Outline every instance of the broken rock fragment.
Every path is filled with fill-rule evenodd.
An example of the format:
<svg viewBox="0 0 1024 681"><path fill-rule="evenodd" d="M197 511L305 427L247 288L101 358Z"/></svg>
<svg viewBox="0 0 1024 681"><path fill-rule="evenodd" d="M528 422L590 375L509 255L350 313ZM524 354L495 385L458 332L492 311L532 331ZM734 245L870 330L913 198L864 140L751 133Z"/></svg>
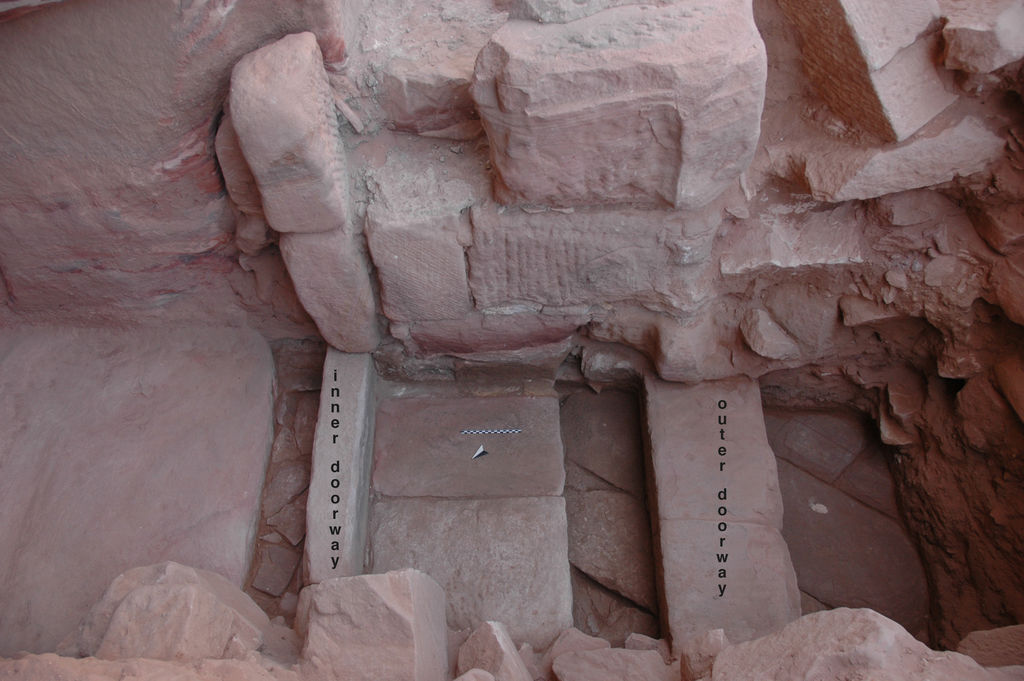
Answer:
<svg viewBox="0 0 1024 681"><path fill-rule="evenodd" d="M653 650L630 650L618 648L606 648L595 650L568 653L560 656L554 661L553 670L558 681L619 681L626 679L633 681L676 681L679 677L679 669L665 664L660 654Z"/></svg>
<svg viewBox="0 0 1024 681"><path fill-rule="evenodd" d="M984 2L969 0L942 0L940 4L947 21L943 29L943 35L945 47L943 60L946 67L974 73L989 73L1024 57L1024 0L988 0Z"/></svg>
<svg viewBox="0 0 1024 681"><path fill-rule="evenodd" d="M562 206L626 203L697 208L713 199L748 166L758 141L766 75L765 47L755 26L749 0L699 1L663 7L635 6L613 8L566 24L541 24L511 20L494 35L478 57L471 91L491 145L497 199L504 203L532 203Z"/></svg>
<svg viewBox="0 0 1024 681"><path fill-rule="evenodd" d="M315 681L338 679L377 681L384 679L406 679L410 681L444 681L447 677L447 632L445 626L445 595L440 586L427 575L416 570L407 569L388 573L330 579L302 590L297 617L297 629L307 637L300 662L304 680Z"/></svg>
<svg viewBox="0 0 1024 681"><path fill-rule="evenodd" d="M459 650L458 661L458 673L462 675L473 669L483 670L492 675L495 681L533 681L504 625L498 622L488 621L481 624L469 637Z"/></svg>

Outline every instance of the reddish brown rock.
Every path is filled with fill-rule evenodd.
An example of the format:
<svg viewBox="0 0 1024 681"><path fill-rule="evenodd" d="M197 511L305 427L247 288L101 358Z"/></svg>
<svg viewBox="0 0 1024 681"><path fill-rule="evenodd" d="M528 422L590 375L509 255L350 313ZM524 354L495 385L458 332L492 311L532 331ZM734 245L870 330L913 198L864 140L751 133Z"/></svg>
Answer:
<svg viewBox="0 0 1024 681"><path fill-rule="evenodd" d="M567 461L573 462L635 498L642 499L645 493L642 446L640 440L641 429L638 396L630 392L607 390L597 394L588 391L573 393L563 403L560 410L562 439Z"/></svg>
<svg viewBox="0 0 1024 681"><path fill-rule="evenodd" d="M304 589L300 595L297 629L306 636L300 665L303 679L314 681L342 678L363 679L399 678L414 681L444 681L447 677L447 632L445 626L445 594L438 584L421 571L407 569L394 572L330 579Z"/></svg>
<svg viewBox="0 0 1024 681"><path fill-rule="evenodd" d="M258 565L252 581L252 587L269 595L281 597L291 583L300 559L300 553L287 546L282 546L271 544L264 544L259 548L256 558Z"/></svg>
<svg viewBox="0 0 1024 681"><path fill-rule="evenodd" d="M0 546L21 548L0 553L0 597L5 605L0 615L0 654L50 649L77 624L116 576L131 566L172 559L223 574L236 585L246 579L259 513L260 490L271 443L273 363L267 342L251 331L183 326L178 328L112 330L33 327L5 331L0 338L0 409L5 415L0 490L5 508L0 523ZM52 452L74 452L58 463Z"/></svg>
<svg viewBox="0 0 1024 681"><path fill-rule="evenodd" d="M817 0L801 3L794 0L783 0L780 4L797 27L803 39L803 59L805 68L818 91L836 113L861 128L887 141L900 141L910 136L950 104L956 97L945 90L931 59L932 42L925 38L918 39L938 17L938 7L934 0L914 0L893 8L862 0Z"/></svg>
<svg viewBox="0 0 1024 681"><path fill-rule="evenodd" d="M827 482L834 482L855 459L867 444L865 427L854 411L794 411L765 409L765 417L767 437L776 456L800 467Z"/></svg>
<svg viewBox="0 0 1024 681"><path fill-rule="evenodd" d="M759 355L766 358L783 360L799 358L801 353L800 348L788 334L775 322L767 311L758 309L752 309L741 319L740 328L744 340L751 349Z"/></svg>
<svg viewBox="0 0 1024 681"><path fill-rule="evenodd" d="M503 623L487 621L481 624L460 647L458 657L458 672L461 676L473 669L483 670L492 675L495 681L532 681L532 677L517 652L513 643Z"/></svg>
<svg viewBox="0 0 1024 681"><path fill-rule="evenodd" d="M681 655L681 675L682 681L695 681L710 676L715 659L721 651L731 644L722 629L713 629L690 639L682 646Z"/></svg>
<svg viewBox="0 0 1024 681"><path fill-rule="evenodd" d="M323 66L323 56L313 33L301 33L285 37L246 56L237 63L232 71L230 103L232 120L242 152L259 188L263 210L269 224L278 232L321 232L344 228L347 224L347 179L345 161L338 133L331 90Z"/></svg>
<svg viewBox="0 0 1024 681"><path fill-rule="evenodd" d="M400 58L392 59L383 75L381 87L383 96L382 105L396 130L419 133L449 130L453 127L474 120L476 116L469 90L473 67L473 54L464 52L438 65Z"/></svg>
<svg viewBox="0 0 1024 681"><path fill-rule="evenodd" d="M974 631L967 635L957 646L957 652L967 655L983 666L990 667L1000 667L1014 665L1024 665L1024 624L993 629Z"/></svg>
<svg viewBox="0 0 1024 681"><path fill-rule="evenodd" d="M871 198L915 188L931 186L982 171L1003 155L1004 141L975 119L968 117L953 126L937 131L928 130L901 145L871 149L844 147L828 153L808 156L804 177L814 197L820 201L834 202Z"/></svg>
<svg viewBox="0 0 1024 681"><path fill-rule="evenodd" d="M77 659L57 656L53 654L29 655L15 660L0 660L0 678L24 681L51 681L55 679L88 679L92 681L120 681L130 678L144 678L148 681L236 681L241 678L250 681L299 681L300 677L296 672L276 667L267 668L261 661L241 660L204 660L187 665L160 660L140 659L110 661L93 658Z"/></svg>
<svg viewBox="0 0 1024 681"><path fill-rule="evenodd" d="M945 679L963 681L1010 681L1012 675L984 669L968 657L956 653L932 651L911 636L896 623L870 610L841 608L807 615L790 624L780 631L756 640L727 647L716 658L710 681L728 681L755 678L771 681L822 681L839 678L869 678L920 681L927 679Z"/></svg>
<svg viewBox="0 0 1024 681"><path fill-rule="evenodd" d="M374 451L373 489L377 493L395 497L442 497L455 498L561 496L565 478L557 399L540 397L444 398L412 397L387 400L378 407ZM474 430L519 430L512 433L463 433ZM474 458L481 447L488 453Z"/></svg>
<svg viewBox="0 0 1024 681"><path fill-rule="evenodd" d="M607 648L595 650L567 653L556 658L553 665L553 671L558 681L617 681L623 679L642 681L675 681L678 677L678 670L664 663L660 655L655 651L645 651Z"/></svg>
<svg viewBox="0 0 1024 681"><path fill-rule="evenodd" d="M694 207L708 203L746 168L756 146L764 94L765 56L747 1L725 3L613 8L568 24L541 25L511 20L493 36L478 58L472 91L489 139L497 178L495 192L503 203L537 203L563 206L624 203Z"/></svg>
<svg viewBox="0 0 1024 681"><path fill-rule="evenodd" d="M230 113L225 113L220 122L215 138L215 147L218 163L224 178L225 187L233 203L244 214L258 216L264 215L258 186L245 158Z"/></svg>
<svg viewBox="0 0 1024 681"><path fill-rule="evenodd" d="M623 646L627 638L634 633L656 636L659 631L658 619L650 613L640 609L633 603L593 581L577 569L571 571L573 621L577 628L584 632L607 641L615 646Z"/></svg>
<svg viewBox="0 0 1024 681"><path fill-rule="evenodd" d="M515 641L529 642L538 649L546 648L559 633L571 624L571 596L564 501L559 497L535 497L531 498L464 499L395 498L378 501L372 509L370 534L372 563L369 569L379 572L411 565L429 574L443 586L448 598L448 625L455 629L472 628L487 620L502 621Z"/></svg>

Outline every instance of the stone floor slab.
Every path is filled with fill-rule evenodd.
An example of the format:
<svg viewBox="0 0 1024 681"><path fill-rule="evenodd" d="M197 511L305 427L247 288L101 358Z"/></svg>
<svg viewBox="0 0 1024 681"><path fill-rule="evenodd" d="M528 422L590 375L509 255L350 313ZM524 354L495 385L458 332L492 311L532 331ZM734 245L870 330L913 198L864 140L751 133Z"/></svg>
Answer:
<svg viewBox="0 0 1024 681"><path fill-rule="evenodd" d="M491 497L557 496L562 493L565 478L557 399L553 397L440 398L421 397L388 399L378 407L374 453L373 490L388 496ZM481 446L487 454L472 458ZM515 430L521 432L489 432Z"/></svg>
<svg viewBox="0 0 1024 681"><path fill-rule="evenodd" d="M24 650L49 651L74 628L115 577L129 568L170 560L218 572L239 586L247 575L260 507L260 494L272 439L273 360L267 343L255 333L233 329L183 327L133 330L48 328L36 327L0 332L0 540L0 656Z"/></svg>
<svg viewBox="0 0 1024 681"><path fill-rule="evenodd" d="M572 606L564 499L558 497L482 499L452 499L393 498L377 501L371 513L371 572L379 573L411 566L427 573L443 587L448 597L448 625L454 629L469 629L489 620L504 622L516 643L528 642L537 650L546 648L562 630L572 625Z"/></svg>

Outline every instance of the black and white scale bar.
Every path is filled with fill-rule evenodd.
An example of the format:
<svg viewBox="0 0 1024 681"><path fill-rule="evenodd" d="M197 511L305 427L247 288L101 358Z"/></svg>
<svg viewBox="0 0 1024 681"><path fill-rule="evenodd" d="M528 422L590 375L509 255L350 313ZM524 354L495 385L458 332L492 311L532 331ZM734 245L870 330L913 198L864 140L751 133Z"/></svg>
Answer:
<svg viewBox="0 0 1024 681"><path fill-rule="evenodd" d="M522 432L522 429L516 428L504 428L502 429L464 429L460 431L460 434L465 435L488 435L497 434L501 435L508 434L518 434Z"/></svg>

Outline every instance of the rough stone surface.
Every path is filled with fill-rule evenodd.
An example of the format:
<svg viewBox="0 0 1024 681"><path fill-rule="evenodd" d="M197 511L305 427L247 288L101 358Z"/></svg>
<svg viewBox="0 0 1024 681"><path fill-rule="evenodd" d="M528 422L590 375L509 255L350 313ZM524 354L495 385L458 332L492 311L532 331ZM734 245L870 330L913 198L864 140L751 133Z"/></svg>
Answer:
<svg viewBox="0 0 1024 681"><path fill-rule="evenodd" d="M368 352L375 349L379 341L374 294L371 287L367 265L362 255L357 251L355 240L341 229L323 233L289 233L281 235L280 246L282 255L303 306L316 323L323 337L331 346L344 352Z"/></svg>
<svg viewBox="0 0 1024 681"><path fill-rule="evenodd" d="M1024 665L1024 624L971 632L956 647L956 651L969 656L982 666L991 667L1000 667L1014 665Z"/></svg>
<svg viewBox="0 0 1024 681"><path fill-rule="evenodd" d="M614 8L569 24L540 25L513 20L498 30L477 59L472 92L492 148L497 197L503 202L563 205L633 203L694 207L708 203L745 169L756 146L763 103L766 64L763 44L753 23L749 1Z"/></svg>
<svg viewBox="0 0 1024 681"><path fill-rule="evenodd" d="M576 627L587 634L606 640L615 646L622 646L631 633L639 633L656 637L659 633L659 621L650 613L640 609L620 595L600 585L575 568L571 573L573 620Z"/></svg>
<svg viewBox="0 0 1024 681"><path fill-rule="evenodd" d="M1019 0L990 0L986 2L969 2L962 0L943 0L940 4L946 23L943 28L944 47L943 62L946 67L976 73L989 73L1024 57L1024 3Z"/></svg>
<svg viewBox="0 0 1024 681"><path fill-rule="evenodd" d="M946 128L934 134L925 133L901 145L870 150L857 149L848 147L808 158L805 170L805 179L814 197L821 201L835 202L876 197L895 192L934 185L982 171L1002 155L1004 141L973 118L965 118L954 126Z"/></svg>
<svg viewBox="0 0 1024 681"><path fill-rule="evenodd" d="M780 410L765 409L766 433L772 449L776 456L798 466L827 482L834 482L855 459L867 444L863 424L854 411L808 411L792 412Z"/></svg>
<svg viewBox="0 0 1024 681"><path fill-rule="evenodd" d="M786 514L783 536L787 543L801 589L830 606L869 607L898 622L911 633L920 635L927 625L928 611L927 586L923 569L914 544L898 521L862 505L852 498L784 461L779 461L779 474Z"/></svg>
<svg viewBox="0 0 1024 681"><path fill-rule="evenodd" d="M372 483L375 492L390 496L413 497L520 497L561 495L565 478L557 399L539 397L441 398L412 398L387 399L378 407ZM520 433L462 433L463 430L484 430L521 429ZM481 446L488 454L472 458Z"/></svg>
<svg viewBox="0 0 1024 681"><path fill-rule="evenodd" d="M132 678L143 678L149 681L236 681L241 678L250 681L299 681L299 675L293 671L277 668L267 669L262 661L240 660L204 660L186 665L173 662L148 659L137 659L112 661L93 658L75 659L49 654L37 655L28 655L15 660L0 659L0 678L24 681L51 681L55 679L88 679L92 681L119 681Z"/></svg>
<svg viewBox="0 0 1024 681"><path fill-rule="evenodd" d="M649 519L645 506L630 495L621 492L600 490L581 492L567 490L565 495L569 537L569 563L596 581L650 611L657 611L657 605Z"/></svg>
<svg viewBox="0 0 1024 681"><path fill-rule="evenodd" d="M949 105L956 97L945 90L931 59L932 43L926 38L917 39L939 15L936 0L912 0L892 9L867 0L815 0L811 2L781 0L780 4L802 35L804 66L820 94L839 115L886 141L897 141L906 139Z"/></svg>
<svg viewBox="0 0 1024 681"><path fill-rule="evenodd" d="M504 625L498 622L486 621L479 626L459 649L457 670L460 675L474 669L481 669L491 674L496 681L533 681Z"/></svg>
<svg viewBox="0 0 1024 681"><path fill-rule="evenodd" d="M260 608L236 586L220 575L170 562L146 567L134 568L117 577L75 630L60 646L60 653L71 656L92 656L110 660L142 657L178 661L243 656L261 645L270 621Z"/></svg>
<svg viewBox="0 0 1024 681"><path fill-rule="evenodd" d="M0 553L0 597L5 605L0 615L0 653L52 650L96 601L113 578L130 567L170 559L217 572L239 585L245 578L259 514L260 489L272 439L272 357L266 342L253 332L213 328L106 330L25 327L0 333L0 413L5 413L0 483L4 509L0 530L0 546L19 548ZM74 453L58 460L53 452Z"/></svg>
<svg viewBox="0 0 1024 681"><path fill-rule="evenodd" d="M781 360L792 359L800 356L800 348L792 338L775 322L766 310L750 310L740 323L740 327L744 340L752 350L762 357Z"/></svg>
<svg viewBox="0 0 1024 681"><path fill-rule="evenodd" d="M561 429L566 459L579 465L614 486L638 499L643 499L645 491L643 464L643 454L640 438L641 431L638 396L626 391L604 390L600 394L581 392L571 394L561 406Z"/></svg>
<svg viewBox="0 0 1024 681"><path fill-rule="evenodd" d="M697 681L711 674L714 660L722 650L731 644L722 629L713 629L690 639L682 646L681 655L681 675L682 681Z"/></svg>
<svg viewBox="0 0 1024 681"><path fill-rule="evenodd" d="M604 639L588 635L575 628L569 628L562 632L552 644L541 663L541 670L545 678L552 678L554 661L562 655L569 653L610 648L610 643Z"/></svg>
<svg viewBox="0 0 1024 681"><path fill-rule="evenodd" d="M264 213L270 225L279 232L323 232L347 227L347 191L345 160L338 135L332 95L316 38L311 32L287 36L244 57L233 68L231 80L230 111L240 146L259 188Z"/></svg>
<svg viewBox="0 0 1024 681"><path fill-rule="evenodd" d="M445 593L437 583L425 574L416 570L407 569L394 572L330 579L301 591L297 627L306 636L301 661L302 678L314 681L342 678L378 681L383 678L408 679L412 681L444 681L447 677L447 631L445 625Z"/></svg>
<svg viewBox="0 0 1024 681"><path fill-rule="evenodd" d="M603 649L578 652L571 652L554 659L553 670L556 678L560 681L614 681L622 679L628 679L640 681L676 681L679 670L665 664L658 652L607 648Z"/></svg>
<svg viewBox="0 0 1024 681"><path fill-rule="evenodd" d="M472 628L487 620L504 622L514 640L527 642L539 649L546 648L559 633L571 624L572 598L570 584L564 500L558 497L539 497L472 500L395 498L376 502L371 515L371 570L379 572L410 565L429 574L443 586L448 598L448 625L455 629Z"/></svg>
<svg viewBox="0 0 1024 681"><path fill-rule="evenodd" d="M289 547L270 544L262 545L257 555L258 567L252 581L252 586L265 593L275 596L280 596L284 594L291 582L300 558L300 554Z"/></svg>
<svg viewBox="0 0 1024 681"><path fill-rule="evenodd" d="M347 354L329 348L324 362L321 394L312 459L312 471L307 503L304 573L307 582L316 584L329 578L354 576L362 573L367 538L368 496L374 412L374 381L372 361L368 355ZM338 494L338 503L331 501L334 494Z"/></svg>
<svg viewBox="0 0 1024 681"><path fill-rule="evenodd" d="M725 648L715 660L711 681L727 681L754 678L776 681L871 678L916 681L935 679L971 681L992 681L1014 678L1008 674L985 670L968 657L956 653L932 651L911 636L896 623L870 610L841 608L807 615L766 637Z"/></svg>

